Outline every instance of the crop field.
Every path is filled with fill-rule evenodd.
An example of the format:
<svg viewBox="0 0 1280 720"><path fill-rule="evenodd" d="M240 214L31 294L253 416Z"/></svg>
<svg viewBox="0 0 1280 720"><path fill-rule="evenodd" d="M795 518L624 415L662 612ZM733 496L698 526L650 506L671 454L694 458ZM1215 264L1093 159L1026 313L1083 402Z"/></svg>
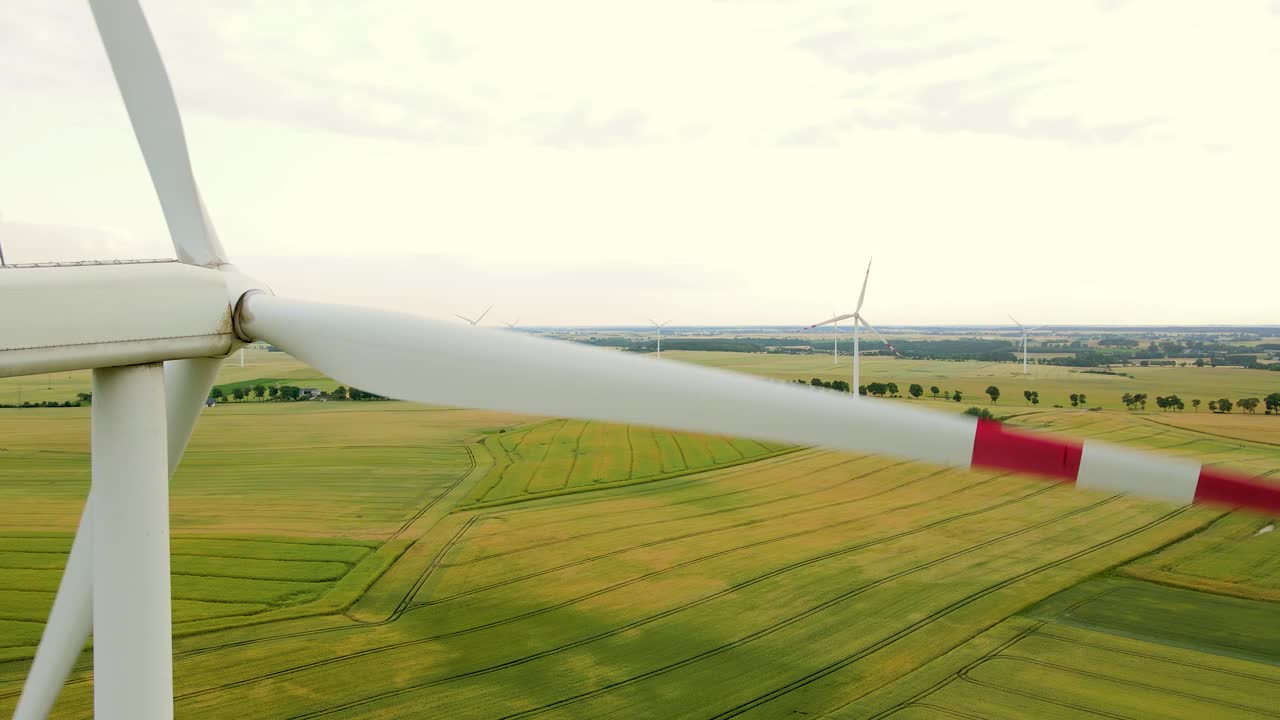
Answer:
<svg viewBox="0 0 1280 720"><path fill-rule="evenodd" d="M474 494L475 504L480 505L566 493L626 483L668 478L696 470L735 464L776 454L787 449L784 445L772 443L577 420L552 420L517 431L486 438L486 447L495 459L495 469Z"/></svg>
<svg viewBox="0 0 1280 720"><path fill-rule="evenodd" d="M991 404L984 390L993 383L1002 390L998 406L1013 412L1027 407L1022 391L1039 391L1042 408L1060 405L1070 409L1069 395L1084 392L1088 406L1123 410L1122 394L1144 392L1150 395L1149 410L1156 411L1155 396L1177 394L1189 404L1182 415L1208 415L1207 402L1219 398L1264 397L1271 392L1280 392L1280 373L1232 367L1120 367L1115 376L1086 371L1098 369L1032 365L1028 376L1021 375L1021 364L966 361L916 360L871 356L862 358L860 383L896 381L904 396L910 383L922 384L926 392L919 402L955 403L930 399L929 388L935 384L943 391L961 390L964 399L960 407ZM788 380L808 380L815 376L827 380L851 380L851 360L842 356L840 366L833 368L830 355L790 355L749 353L684 351L663 351L666 358ZM1275 435L1280 437L1280 419L1259 414L1248 417ZM1194 413L1188 402L1195 397L1205 401L1199 413Z"/></svg>
<svg viewBox="0 0 1280 720"><path fill-rule="evenodd" d="M1275 718L1280 702L1279 532L1256 534L1274 518L1174 507L1003 474L962 472L919 463L619 426L382 402L240 403L207 408L172 487L176 713L187 718L943 718ZM88 487L88 409L0 410L0 656L0 715L12 712ZM1165 414L1057 410L1021 407L1011 423L1185 455L1263 475L1280 475L1280 446L1217 415L1193 427L1168 423ZM317 388L330 381L273 352L273 366L228 367L219 383L296 377ZM57 705L56 718L86 718L92 715L91 651L85 653ZM955 403L920 402L956 413Z"/></svg>

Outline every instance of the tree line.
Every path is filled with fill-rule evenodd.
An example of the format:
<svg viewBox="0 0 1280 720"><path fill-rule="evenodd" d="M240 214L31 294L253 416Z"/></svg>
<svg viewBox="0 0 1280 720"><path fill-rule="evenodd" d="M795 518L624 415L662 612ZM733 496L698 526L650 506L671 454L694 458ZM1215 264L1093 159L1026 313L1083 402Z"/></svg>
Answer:
<svg viewBox="0 0 1280 720"><path fill-rule="evenodd" d="M232 388L227 392L221 387L214 387L210 394L210 400L217 402L225 402L229 400L243 401L251 397L257 400L292 402L316 400L332 400L336 401L349 400L357 401L376 400L388 400L389 398L357 389L340 386L330 391L320 391L314 394L305 393L303 388L292 385L272 385L256 384L252 386L239 385Z"/></svg>

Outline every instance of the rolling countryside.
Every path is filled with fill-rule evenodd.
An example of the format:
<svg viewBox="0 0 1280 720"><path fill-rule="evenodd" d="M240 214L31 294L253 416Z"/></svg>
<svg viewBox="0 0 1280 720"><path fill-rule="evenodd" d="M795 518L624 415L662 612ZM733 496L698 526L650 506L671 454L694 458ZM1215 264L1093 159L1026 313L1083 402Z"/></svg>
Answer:
<svg viewBox="0 0 1280 720"><path fill-rule="evenodd" d="M768 718L1274 717L1280 690L1277 541L1266 517L1169 505L1071 488L1003 473L969 472L901 460L633 427L383 402L245 402L208 407L171 488L176 711L180 718L391 718L417 714L463 718L587 717ZM0 495L8 511L0 522L0 712L11 711L47 613L88 485L88 408L0 410ZM1275 418L1162 413L1092 411L1015 407L1009 424L1173 453L1262 475L1280 472L1280 447L1266 441ZM253 352L245 369L228 363L219 384L294 377L318 387L334 385L281 353ZM55 711L58 718L92 716L91 648L85 652ZM957 413L953 402L871 398L873 402L913 402Z"/></svg>

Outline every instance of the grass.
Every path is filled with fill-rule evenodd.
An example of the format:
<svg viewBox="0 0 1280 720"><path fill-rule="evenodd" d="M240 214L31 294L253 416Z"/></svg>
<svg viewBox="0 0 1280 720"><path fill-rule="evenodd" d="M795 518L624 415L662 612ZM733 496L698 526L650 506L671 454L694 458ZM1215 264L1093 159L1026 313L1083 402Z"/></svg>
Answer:
<svg viewBox="0 0 1280 720"><path fill-rule="evenodd" d="M207 408L172 487L176 710L179 718L451 717L1054 718L1101 712L1131 717L1254 717L1274 714L1280 647L1273 583L1276 534L1252 536L1264 519L1084 492L1015 476L963 472L889 458L800 449L778 455L776 446L610 425L384 403L244 403ZM87 490L87 408L0 412L0 625L0 714L11 711ZM1162 415L1044 409L1021 408L1012 423L1190 456L1260 474L1280 469L1280 448L1235 419L1214 416L1183 427ZM92 715L90 656L86 652L58 704L56 718ZM308 371L268 357L278 368L228 368L220 382L305 376ZM920 405L958 413L954 405L919 400Z"/></svg>

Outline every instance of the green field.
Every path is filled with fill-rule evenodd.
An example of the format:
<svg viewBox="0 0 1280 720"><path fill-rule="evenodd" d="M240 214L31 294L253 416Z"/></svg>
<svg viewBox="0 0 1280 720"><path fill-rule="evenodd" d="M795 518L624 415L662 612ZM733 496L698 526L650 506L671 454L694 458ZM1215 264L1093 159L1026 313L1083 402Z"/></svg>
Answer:
<svg viewBox="0 0 1280 720"><path fill-rule="evenodd" d="M476 489L468 506L479 506L594 489L622 484L670 478L693 471L736 464L773 455L789 449L782 444L576 420L551 420L513 432L490 436L484 444L495 461L495 469Z"/></svg>
<svg viewBox="0 0 1280 720"><path fill-rule="evenodd" d="M1098 368L1075 368L1055 366L1030 366L1030 375L1021 375L1021 364L897 359L885 356L871 356L862 358L860 383L896 381L904 395L911 383L921 384L927 392L919 402L950 402L930 399L928 389L935 384L943 391L962 390L963 406L991 404L984 390L993 383L1002 390L998 405L1013 412L1026 407L1023 390L1039 391L1042 408L1060 405L1069 409L1071 393L1085 393L1088 406L1122 410L1121 396L1127 392L1149 394L1148 410L1156 413L1155 396L1177 394L1188 404L1184 415L1194 414L1189 401L1197 397L1205 401L1198 414L1208 414L1207 401L1220 398L1263 397L1272 392L1280 392L1280 373L1232 367L1123 367L1114 371L1125 375L1109 375L1086 372ZM833 368L830 355L778 355L755 353L665 351L664 358L790 380L819 377L825 380L851 380L851 359L841 358L840 366ZM1271 432L1280 438L1280 418L1264 418L1275 423ZM1263 421L1261 411L1254 418Z"/></svg>
<svg viewBox="0 0 1280 720"><path fill-rule="evenodd" d="M1277 533L1254 534L1272 520L1083 492L1016 476L965 472L898 460L599 424L381 402L242 403L207 408L172 489L176 715L191 718L617 717L708 718L874 718L1275 717L1280 698ZM0 617L0 714L11 712L88 486L88 409L0 410ZM1265 429L1274 417L1215 416L1101 412L1024 408L1012 423L1181 454L1259 474L1280 474L1280 446ZM225 369L219 383L271 378L323 388L327 381L288 357L265 352ZM54 715L82 719L92 714L91 654L85 653ZM823 374L791 365L808 357L743 355L770 376ZM1231 369L1199 371L1227 386L1240 381ZM887 399L938 409L957 413L955 403ZM922 363L922 367L969 372L971 363ZM990 381L965 375L946 381L951 387ZM67 379L58 400L86 386Z"/></svg>

